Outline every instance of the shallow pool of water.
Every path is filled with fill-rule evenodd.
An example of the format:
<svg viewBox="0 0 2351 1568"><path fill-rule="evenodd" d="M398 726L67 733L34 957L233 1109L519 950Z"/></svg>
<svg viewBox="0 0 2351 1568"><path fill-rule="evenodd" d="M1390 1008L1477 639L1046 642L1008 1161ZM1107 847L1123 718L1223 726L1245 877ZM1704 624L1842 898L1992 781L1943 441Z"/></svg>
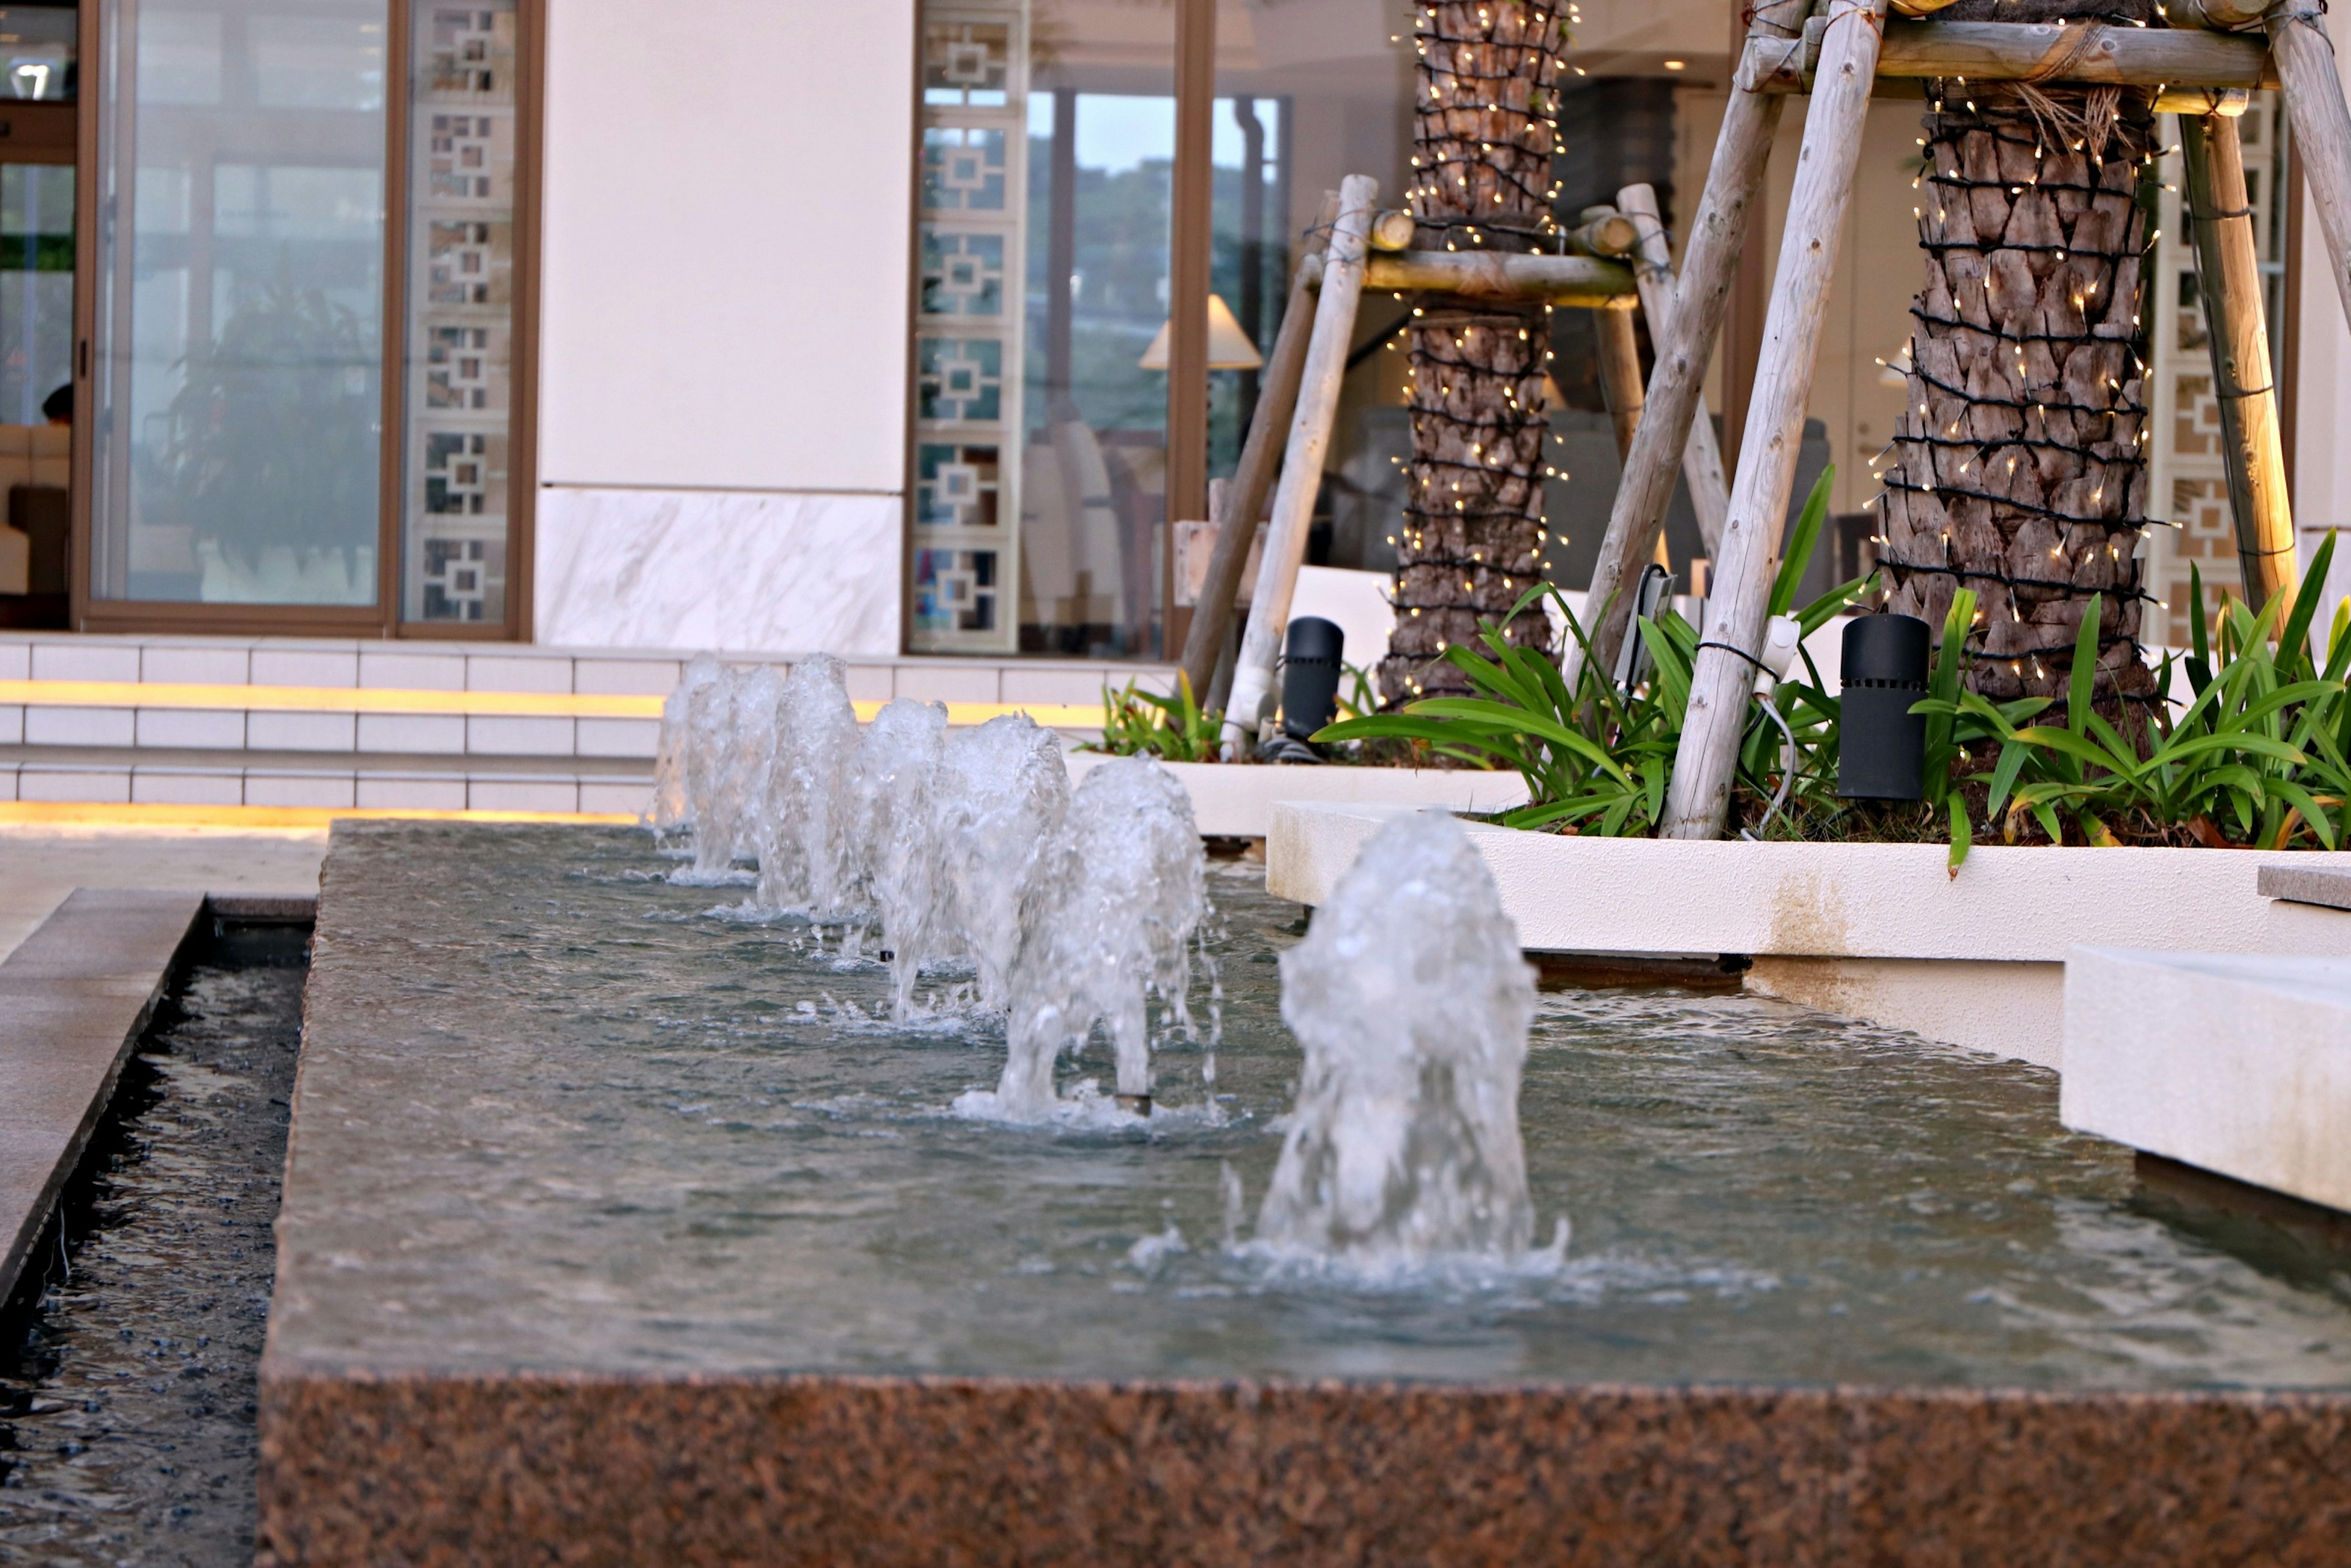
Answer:
<svg viewBox="0 0 2351 1568"><path fill-rule="evenodd" d="M1211 875L1223 1031L1211 1101L1200 1047L1176 1043L1158 1059L1161 1113L1146 1124L1016 1127L962 1119L950 1107L1000 1068L1001 1030L952 1017L911 1029L886 1023L887 973L795 926L742 922L722 908L746 890L681 887L641 831L404 825L340 833L329 873L312 1023L353 1066L325 1078L317 1131L299 1133L287 1235L321 1264L281 1316L284 1348L302 1361L395 1367L775 1370L1135 1377L1246 1375L2097 1387L2351 1386L2351 1274L2287 1249L2217 1245L2168 1223L2137 1195L2128 1153L2059 1127L2054 1076L1749 997L1618 990L1546 994L1531 1038L1521 1110L1540 1236L1570 1217L1573 1239L1560 1266L1366 1284L1280 1265L1245 1245L1275 1156L1300 1054L1279 1020L1278 954L1299 936L1301 915L1240 867ZM1230 1247L1221 1176L1229 1166L1248 1197ZM1064 1079L1108 1073L1098 1053Z"/></svg>
<svg viewBox="0 0 2351 1568"><path fill-rule="evenodd" d="M0 1353L0 1563L216 1567L252 1563L256 1502L256 1376L269 1311L278 1190L304 989L298 932L230 958L217 953L183 975L143 1039L63 1208L62 1241L52 1232L36 1280L9 1315Z"/></svg>

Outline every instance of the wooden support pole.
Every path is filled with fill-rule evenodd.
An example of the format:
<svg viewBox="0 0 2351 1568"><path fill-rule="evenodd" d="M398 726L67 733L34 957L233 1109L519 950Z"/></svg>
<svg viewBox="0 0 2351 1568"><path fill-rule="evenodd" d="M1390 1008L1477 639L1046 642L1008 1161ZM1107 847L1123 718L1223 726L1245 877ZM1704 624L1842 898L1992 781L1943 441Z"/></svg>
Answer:
<svg viewBox="0 0 2351 1568"><path fill-rule="evenodd" d="M2322 0L2289 0L2269 10L2265 21L2289 118L2294 150L2327 246L2334 281L2347 318L2351 320L2351 108L2347 108L2325 22Z"/></svg>
<svg viewBox="0 0 2351 1568"><path fill-rule="evenodd" d="M2186 178L2183 192L2198 266L2199 288L2207 325L2231 501L2246 597L2257 608L2296 582L2295 543L2283 460L2279 402L2271 363L2262 286L2237 121L2215 115L2180 120Z"/></svg>
<svg viewBox="0 0 2351 1568"><path fill-rule="evenodd" d="M1649 322L1653 346L1662 342L1674 310L1676 285L1668 238L1652 186L1641 183L1619 192L1619 207L1639 225L1641 237L1635 265L1644 311ZM1710 557L1718 549L1728 508L1728 482L1714 426L1700 386L1683 453L1682 471L1704 548Z"/></svg>
<svg viewBox="0 0 2351 1568"><path fill-rule="evenodd" d="M1206 517L1208 456L1208 300L1211 291L1213 208L1213 119L1215 93L1217 5L1214 0L1176 0L1177 68L1176 131L1170 229L1170 332L1167 377L1165 517L1171 520Z"/></svg>
<svg viewBox="0 0 2351 1568"><path fill-rule="evenodd" d="M1723 325L1754 208L1761 197L1783 98L1732 89L1699 205L1687 233L1682 273L1669 313L1651 321L1656 357L1640 428L1626 458L1585 601L1586 633L1601 670L1612 670L1631 614L1625 590L1654 557L1675 482L1703 396L1704 378ZM1750 27L1750 43L1788 48L1797 39L1802 5L1758 5ZM1562 655L1571 688L1583 651L1571 645ZM1719 557L1719 535L1708 546Z"/></svg>
<svg viewBox="0 0 2351 1568"><path fill-rule="evenodd" d="M1324 260L1320 246L1309 250L1296 268L1276 342L1263 371L1259 395L1244 444L1182 653L1181 666L1197 699L1206 700L1227 634L1249 551L1272 486L1280 449L1296 402L1315 315L1314 290ZM1338 193L1326 193L1317 233L1327 231L1337 217Z"/></svg>
<svg viewBox="0 0 2351 1568"><path fill-rule="evenodd" d="M1697 653L1687 709L1670 782L1661 838L1718 839L1724 830L1773 578L1837 250L1850 202L1876 60L1886 0L1830 0L1819 68L1805 126L1723 541L1708 602L1706 638Z"/></svg>
<svg viewBox="0 0 2351 1568"><path fill-rule="evenodd" d="M2073 85L2133 85L2182 89L2252 89L2277 85L2280 78L2259 38L2180 28L2149 28L2090 22L1914 22L1896 20L1886 23L1877 78L1965 78L1970 80L2062 81ZM1805 91L1813 71L1813 47L1821 35L1817 19L1806 28L1806 48L1797 52L1766 40L1750 40L1736 77L1740 87L1758 92Z"/></svg>
<svg viewBox="0 0 2351 1568"><path fill-rule="evenodd" d="M1369 176L1349 175L1342 183L1339 216L1332 227L1298 398L1235 675L1223 733L1223 749L1233 759L1252 744L1272 685L1273 672L1340 401L1364 276L1368 232L1375 212L1378 182Z"/></svg>
<svg viewBox="0 0 2351 1568"><path fill-rule="evenodd" d="M1603 309L1633 309L1638 299L1633 269L1622 261L1579 256L1415 251L1403 254L1372 256L1363 272L1364 285L1370 288L1406 292L1419 290L1454 293L1468 298L1546 299L1555 304Z"/></svg>
<svg viewBox="0 0 2351 1568"><path fill-rule="evenodd" d="M1640 372L1635 326L1630 311L1594 311L1593 318L1597 341L1597 367L1604 402L1610 414L1620 463L1628 457L1643 413L1644 392Z"/></svg>

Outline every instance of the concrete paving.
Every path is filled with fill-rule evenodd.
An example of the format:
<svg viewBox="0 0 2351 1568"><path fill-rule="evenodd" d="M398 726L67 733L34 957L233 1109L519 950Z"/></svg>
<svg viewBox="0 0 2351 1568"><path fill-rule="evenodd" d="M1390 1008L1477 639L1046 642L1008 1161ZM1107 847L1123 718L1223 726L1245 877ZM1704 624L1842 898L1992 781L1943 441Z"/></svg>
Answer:
<svg viewBox="0 0 2351 1568"><path fill-rule="evenodd" d="M144 826L68 827L0 823L0 958L7 956L78 887L207 893L235 893L314 897L329 836L325 830L258 830Z"/></svg>

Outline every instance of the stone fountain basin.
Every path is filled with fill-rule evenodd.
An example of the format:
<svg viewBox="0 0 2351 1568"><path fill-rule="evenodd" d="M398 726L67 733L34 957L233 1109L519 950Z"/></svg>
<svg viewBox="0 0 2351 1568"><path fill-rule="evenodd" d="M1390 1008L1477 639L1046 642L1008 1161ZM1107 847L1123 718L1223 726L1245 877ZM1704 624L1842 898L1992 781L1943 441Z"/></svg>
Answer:
<svg viewBox="0 0 2351 1568"><path fill-rule="evenodd" d="M1866 1034L1759 999L1551 999L1523 1095L1538 1210L1573 1207L1590 1291L1524 1301L1236 1289L1203 1208L1227 1158L1261 1192L1286 1071L1269 957L1291 915L1239 884L1220 889L1231 1126L1051 1134L967 1126L880 1103L937 1103L995 1070L987 1047L800 1010L804 998L871 998L883 981L781 931L702 916L725 893L668 886L645 839L618 831L342 824L325 868L260 1395L264 1563L821 1562L2334 1563L2351 1518L2351 1309L2304 1264L2250 1267L2136 1210L2125 1157L2062 1133L2048 1074ZM1164 1267L1115 1260L1165 1208L1196 1245ZM1198 1099L1196 1052L1162 1059L1163 1104ZM2107 1323L2095 1303L2133 1290L2172 1304ZM1068 1218L1038 1272L1015 1231ZM1708 1293L1701 1279L1752 1277L1761 1259L1785 1278ZM958 1189L1029 1204L1003 1221ZM1643 1259L1667 1291L1618 1281Z"/></svg>

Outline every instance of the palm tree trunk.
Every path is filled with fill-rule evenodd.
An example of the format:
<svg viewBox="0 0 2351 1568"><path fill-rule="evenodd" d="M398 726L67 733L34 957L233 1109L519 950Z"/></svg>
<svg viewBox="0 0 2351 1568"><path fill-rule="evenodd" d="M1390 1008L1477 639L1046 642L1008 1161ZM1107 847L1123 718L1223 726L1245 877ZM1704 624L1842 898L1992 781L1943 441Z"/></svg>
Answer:
<svg viewBox="0 0 2351 1568"><path fill-rule="evenodd" d="M2093 595L2101 596L2096 695L2145 699L2155 684L2137 644L2142 598L2136 550L2145 521L2147 413L2140 318L2147 216L2139 197L2153 143L2154 116L2145 89L1949 82L1932 86L1918 203L1927 284L1914 302L1907 401L1885 471L1881 552L1892 609L1941 624L1956 591L1976 592L1980 615L1968 635L1970 687L1991 699L2064 695L2082 618ZM2029 17L2011 7L1985 19L2053 20L2068 7L2043 4Z"/></svg>
<svg viewBox="0 0 2351 1568"><path fill-rule="evenodd" d="M1475 640L1480 620L1500 621L1541 573L1549 316L1544 307L1469 303L1450 296L1421 296L1411 329L1413 451L1405 514L1397 538L1396 624L1378 676L1382 697L1390 705L1467 689L1458 674L1439 659L1446 647ZM1445 0L1415 7L1418 62L1412 208L1418 225L1416 246L1446 250L1534 251L1557 232L1551 210L1559 51L1565 47L1566 0ZM1538 607L1510 622L1512 642L1551 651L1552 632Z"/></svg>

